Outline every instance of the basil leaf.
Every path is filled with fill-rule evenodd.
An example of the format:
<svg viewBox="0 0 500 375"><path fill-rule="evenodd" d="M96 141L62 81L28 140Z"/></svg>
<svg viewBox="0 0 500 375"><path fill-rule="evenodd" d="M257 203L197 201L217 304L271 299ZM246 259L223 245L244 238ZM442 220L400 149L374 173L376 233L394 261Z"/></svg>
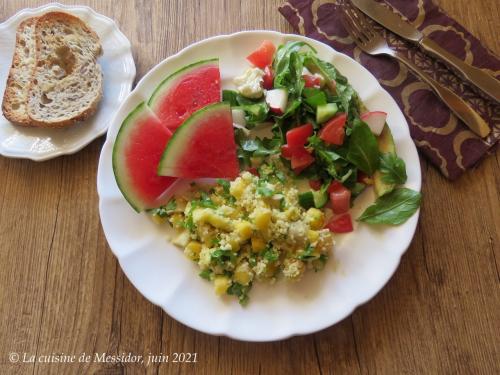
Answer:
<svg viewBox="0 0 500 375"><path fill-rule="evenodd" d="M371 176L378 169L380 161L377 141L367 124L358 119L356 119L353 124L352 131L349 141L349 147L347 155L347 159L357 167L368 175Z"/></svg>
<svg viewBox="0 0 500 375"><path fill-rule="evenodd" d="M382 181L388 184L394 184L398 185L406 183L407 177L406 170L404 161L395 154L393 153L387 153L381 155L380 162L380 169Z"/></svg>
<svg viewBox="0 0 500 375"><path fill-rule="evenodd" d="M421 197L421 193L407 188L394 189L392 192L378 198L373 205L369 206L357 220L372 224L383 224L398 225L405 222L416 212L420 205Z"/></svg>

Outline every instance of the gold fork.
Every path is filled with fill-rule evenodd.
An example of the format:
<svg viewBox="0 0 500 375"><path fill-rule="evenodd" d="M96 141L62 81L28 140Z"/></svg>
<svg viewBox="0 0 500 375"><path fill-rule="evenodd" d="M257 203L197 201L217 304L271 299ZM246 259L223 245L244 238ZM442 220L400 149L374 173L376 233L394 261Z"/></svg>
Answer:
<svg viewBox="0 0 500 375"><path fill-rule="evenodd" d="M374 30L372 25L363 14L349 4L344 1L342 2L343 14L342 20L345 28L359 48L368 54L373 55L387 55L392 57L403 63L415 73L419 78L430 86L434 91L456 116L460 118L472 131L481 137L485 137L492 131L487 124L462 98L427 75L417 66L403 54L389 47L386 40Z"/></svg>

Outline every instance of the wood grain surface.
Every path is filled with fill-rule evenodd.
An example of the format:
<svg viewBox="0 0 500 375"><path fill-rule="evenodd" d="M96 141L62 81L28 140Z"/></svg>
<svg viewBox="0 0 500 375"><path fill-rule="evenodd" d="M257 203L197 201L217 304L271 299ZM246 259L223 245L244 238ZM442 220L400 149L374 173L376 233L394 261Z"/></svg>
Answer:
<svg viewBox="0 0 500 375"><path fill-rule="evenodd" d="M416 235L399 268L386 287L374 298L337 325L316 334L265 344L246 343L199 333L176 322L141 296L124 275L107 245L99 222L96 183L97 162L103 141L102 137L75 155L62 157L41 163L0 157L0 374L370 374L500 374L500 201L499 196L500 174L498 152L482 161L479 166L454 183L449 182L423 160L423 207ZM158 62L193 42L214 35L248 29L269 29L291 33L291 29L276 9L282 0L239 0L117 1L79 1L116 20L133 45L138 79ZM482 40L492 50L499 54L500 16L498 0L440 0L439 4ZM134 353L140 355L180 352L197 352L197 364L168 363L156 365L85 363L10 363L9 352L29 357L56 354L81 355ZM43 1L3 0L0 4L0 23L22 8L42 5Z"/></svg>

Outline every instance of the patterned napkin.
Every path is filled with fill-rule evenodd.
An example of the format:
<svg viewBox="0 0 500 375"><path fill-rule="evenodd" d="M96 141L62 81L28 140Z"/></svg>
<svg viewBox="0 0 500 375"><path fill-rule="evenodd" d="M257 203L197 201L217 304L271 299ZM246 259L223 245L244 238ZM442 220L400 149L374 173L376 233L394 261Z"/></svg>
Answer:
<svg viewBox="0 0 500 375"><path fill-rule="evenodd" d="M500 137L500 106L489 101L482 99L442 64L425 55L416 47L384 29L380 29L385 35L390 45L405 53L410 59L439 82L450 88L470 103L492 128L492 132L488 138L483 140L470 131L433 93L427 85L420 81L402 65L396 61L385 57L372 57L362 52L351 40L341 24L341 10L336 0L289 0L278 9L298 33L319 40L352 57L371 71L385 89L393 96L405 115L409 125L412 138L419 149L450 181L458 178L463 172L472 167L496 144ZM500 74L500 60L477 39L436 5L432 0L386 0L385 5L390 5L395 12L403 16L424 33L450 52L469 63L484 69L499 78Z"/></svg>

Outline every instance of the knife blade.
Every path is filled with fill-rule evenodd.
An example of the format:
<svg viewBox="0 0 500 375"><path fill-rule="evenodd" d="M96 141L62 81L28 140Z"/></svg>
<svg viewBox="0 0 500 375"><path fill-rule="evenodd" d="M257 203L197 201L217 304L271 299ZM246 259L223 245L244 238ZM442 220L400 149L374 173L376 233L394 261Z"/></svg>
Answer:
<svg viewBox="0 0 500 375"><path fill-rule="evenodd" d="M500 104L500 81L491 75L478 68L471 66L447 51L429 38L409 23L383 5L373 0L350 0L355 6L372 19L386 28L405 39L417 44L426 52L444 62L457 73L464 78L474 86L480 90L479 94L483 93Z"/></svg>

